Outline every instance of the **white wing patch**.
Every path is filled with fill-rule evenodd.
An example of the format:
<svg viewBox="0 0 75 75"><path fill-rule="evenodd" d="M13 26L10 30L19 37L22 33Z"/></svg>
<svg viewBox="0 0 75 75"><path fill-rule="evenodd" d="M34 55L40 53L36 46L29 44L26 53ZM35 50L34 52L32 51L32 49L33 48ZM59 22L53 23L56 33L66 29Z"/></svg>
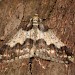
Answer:
<svg viewBox="0 0 75 75"><path fill-rule="evenodd" d="M49 29L47 32L43 32L38 29L36 29L37 33L37 35L36 40L40 39L44 39L46 41L47 45L50 45L51 43L55 44L59 49L61 46L65 46L64 45L63 41L62 43L60 39L56 37L56 36L53 32L53 31ZM30 38L34 40L35 40L35 33L34 29L32 29L29 31L25 31L21 29L20 29L11 40L8 41L7 45L11 45L9 46L12 47L17 43L23 44L26 39L26 38Z"/></svg>
<svg viewBox="0 0 75 75"><path fill-rule="evenodd" d="M25 39L27 39L25 37L25 33L21 28L14 36L11 40L7 41L9 42L5 44L10 45L10 47L16 46L14 45L17 43L18 43L22 44Z"/></svg>
<svg viewBox="0 0 75 75"><path fill-rule="evenodd" d="M52 33L54 32L50 29L46 32L43 32L38 29L37 40L40 39L44 39L46 41L47 45L50 45L51 43L55 44L59 49L61 46L64 46L64 43L62 42L61 41L55 34L56 33Z"/></svg>
<svg viewBox="0 0 75 75"><path fill-rule="evenodd" d="M46 31L44 34L45 35L45 39L48 45L52 43L58 47L59 48L62 46L66 45L62 42L61 41L51 29L49 29L47 33Z"/></svg>
<svg viewBox="0 0 75 75"><path fill-rule="evenodd" d="M9 39L8 43L5 43L11 47L16 46L14 45L18 43L23 44L26 39L29 38L34 39L34 30L32 29L29 31L25 31L21 29L14 35L14 36L10 41Z"/></svg>

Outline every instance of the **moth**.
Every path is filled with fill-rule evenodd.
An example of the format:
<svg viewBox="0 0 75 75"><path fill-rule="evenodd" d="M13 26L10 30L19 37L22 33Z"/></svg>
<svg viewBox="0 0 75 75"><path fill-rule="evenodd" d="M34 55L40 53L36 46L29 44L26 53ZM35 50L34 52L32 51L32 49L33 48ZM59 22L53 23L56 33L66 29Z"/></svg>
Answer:
<svg viewBox="0 0 75 75"><path fill-rule="evenodd" d="M43 23L42 19L39 18L38 14L35 14L30 20L29 24L27 24L26 28L24 27L25 28L20 28L18 32L1 48L1 53L0 58L1 60L7 62L11 62L18 59L32 58L33 57L35 58L36 57L40 58L44 60L56 62L61 63L66 63L73 62L73 55L72 50L71 50L68 48L67 47L56 35L56 34L53 30L48 28L47 26L43 25Z"/></svg>

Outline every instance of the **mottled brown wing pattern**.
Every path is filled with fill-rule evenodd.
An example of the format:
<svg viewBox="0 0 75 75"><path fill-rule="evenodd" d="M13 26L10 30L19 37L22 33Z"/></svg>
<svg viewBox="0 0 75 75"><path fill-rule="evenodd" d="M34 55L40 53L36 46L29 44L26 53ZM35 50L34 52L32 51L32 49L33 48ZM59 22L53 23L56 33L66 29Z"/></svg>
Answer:
<svg viewBox="0 0 75 75"><path fill-rule="evenodd" d="M0 50L1 50L0 53L0 61L3 62L13 62L14 60L23 59L29 58L29 59L33 57L36 58L34 57L38 57L45 60L50 61L61 63L66 63L73 62L73 58L74 60L73 55L72 50L71 50L62 42L61 41L56 35L55 32L54 33L52 29L49 29L42 24L42 18L41 20L38 16L38 14L34 14L36 15L30 19L30 23L27 25L25 29L21 28L13 37L12 39L11 39L4 45L3 46Z"/></svg>

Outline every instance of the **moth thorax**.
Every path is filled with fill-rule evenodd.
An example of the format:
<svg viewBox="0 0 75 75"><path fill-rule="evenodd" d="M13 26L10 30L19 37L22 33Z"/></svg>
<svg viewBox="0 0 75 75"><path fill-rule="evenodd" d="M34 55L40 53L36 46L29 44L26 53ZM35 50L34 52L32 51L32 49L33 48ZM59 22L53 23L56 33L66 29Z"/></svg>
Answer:
<svg viewBox="0 0 75 75"><path fill-rule="evenodd" d="M38 14L35 14L33 18L33 26L38 26L39 19Z"/></svg>

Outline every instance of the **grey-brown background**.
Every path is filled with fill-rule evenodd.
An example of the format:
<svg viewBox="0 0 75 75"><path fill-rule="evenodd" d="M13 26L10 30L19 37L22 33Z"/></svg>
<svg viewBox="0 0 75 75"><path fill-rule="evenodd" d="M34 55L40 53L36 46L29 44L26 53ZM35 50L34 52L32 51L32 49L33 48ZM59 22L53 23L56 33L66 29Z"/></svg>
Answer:
<svg viewBox="0 0 75 75"><path fill-rule="evenodd" d="M56 30L57 35L62 41L63 42L67 45L67 47L71 48L74 52L75 50L75 0L1 0L0 3L0 47L12 37L19 29L19 28L24 27L28 24L30 18L36 13L38 13L40 18L44 19L43 22L46 25L50 28L52 28L55 32ZM44 70L43 70L35 59L34 58L32 65L32 75L75 75L75 70L74 72L75 64L69 64L68 69L66 68L64 64L62 64L51 62L46 61L38 59L42 62L40 63L43 63L48 67ZM24 66L17 69L18 68L14 69L13 68L12 74L8 73L9 71L8 69L8 72L5 72L1 74L0 75L4 74L5 75L30 75L29 70L27 70L28 66L29 65ZM24 62L27 64L28 64L28 59L25 60L27 61L23 61ZM15 65L15 61L14 64L14 65L12 64L13 67ZM20 62L19 60L19 63L23 63L22 62L22 61ZM20 72L22 73L19 73Z"/></svg>

